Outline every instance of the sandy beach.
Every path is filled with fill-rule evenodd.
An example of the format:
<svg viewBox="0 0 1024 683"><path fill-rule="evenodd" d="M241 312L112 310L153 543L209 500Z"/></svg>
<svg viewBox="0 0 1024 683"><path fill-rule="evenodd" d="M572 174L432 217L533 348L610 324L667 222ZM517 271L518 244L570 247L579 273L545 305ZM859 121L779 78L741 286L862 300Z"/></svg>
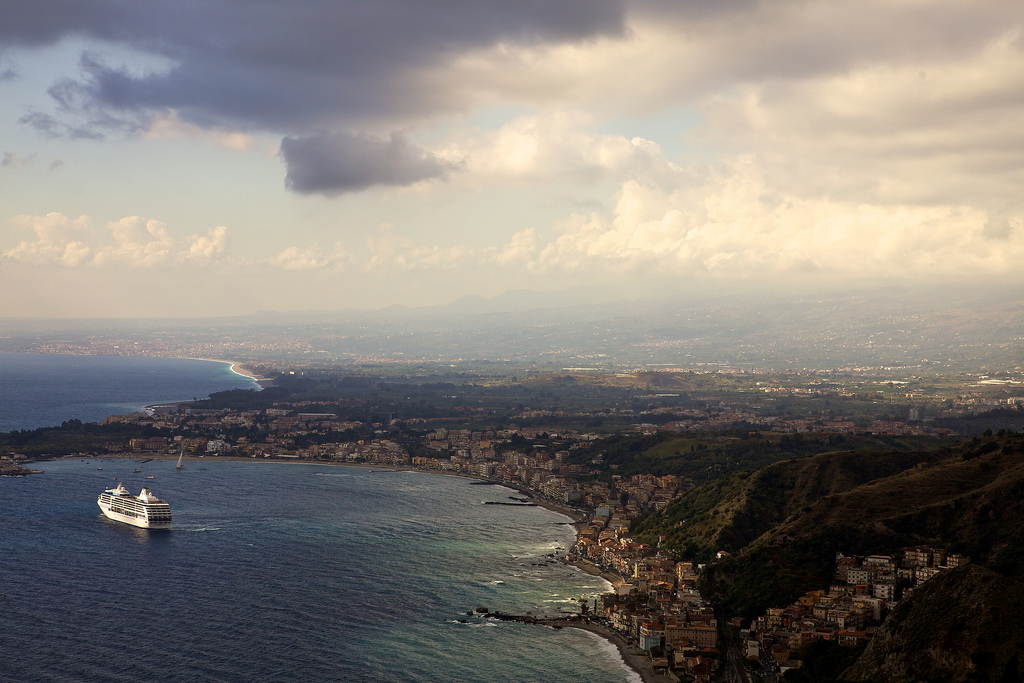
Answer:
<svg viewBox="0 0 1024 683"><path fill-rule="evenodd" d="M626 665L637 673L645 683L676 683L679 679L668 673L654 673L650 657L645 653L631 646L622 635L613 629L597 624L565 620L548 623L584 630L606 639L616 647ZM582 559L566 562L580 569L590 575L600 577L612 584L613 589L617 590L625 581L623 577L617 573L604 570L589 561Z"/></svg>
<svg viewBox="0 0 1024 683"><path fill-rule="evenodd" d="M273 386L273 379L260 376L254 373L238 362L223 359L207 358L187 358L190 360L197 360L208 361L227 364L231 372L237 375L253 380L261 389ZM176 412L179 407L194 402L185 400L173 402L145 404L144 409L147 413L161 412ZM239 460L244 460L244 458L239 458Z"/></svg>
<svg viewBox="0 0 1024 683"><path fill-rule="evenodd" d="M600 577L612 584L613 588L617 590L625 581L623 577L617 573L604 570L589 561L582 559L571 561L567 561L567 563L580 569L590 575Z"/></svg>
<svg viewBox="0 0 1024 683"><path fill-rule="evenodd" d="M190 358L193 360L202 360L228 364L230 371L237 375L254 380L257 384L264 388L270 386L274 383L271 378L259 376L255 374L239 362L224 359L210 358Z"/></svg>
<svg viewBox="0 0 1024 683"><path fill-rule="evenodd" d="M613 644L617 649L625 664L639 675L644 683L678 683L678 678L668 673L655 673L651 665L651 660L647 654L631 646L622 635L612 629L596 624L566 620L559 621L545 621L549 625L580 629L601 637Z"/></svg>

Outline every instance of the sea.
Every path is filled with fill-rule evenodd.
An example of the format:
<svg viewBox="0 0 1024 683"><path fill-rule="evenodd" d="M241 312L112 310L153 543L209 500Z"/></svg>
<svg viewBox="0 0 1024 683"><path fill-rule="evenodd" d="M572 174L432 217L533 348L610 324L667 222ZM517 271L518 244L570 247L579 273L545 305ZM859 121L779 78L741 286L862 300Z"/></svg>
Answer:
<svg viewBox="0 0 1024 683"><path fill-rule="evenodd" d="M459 477L368 468L292 463L193 460L180 472L173 461L109 460L82 457L32 464L44 473L0 480L0 680L23 681L479 681L620 683L639 680L609 643L588 632L495 621L477 614L478 606L508 613L556 614L577 611L580 597L590 602L610 588L608 583L555 560L575 539L567 517L542 508L485 504L506 501L515 491ZM134 494L145 485L171 505L174 519L171 531L148 531L105 519L96 504L98 493L121 482ZM171 383L144 399L120 399L103 405L142 405L200 393L202 388ZM65 405L88 405L93 399L66 391ZM107 380L116 385L117 372L108 367ZM210 366L216 384L223 368ZM144 363L131 377L146 376Z"/></svg>
<svg viewBox="0 0 1024 683"><path fill-rule="evenodd" d="M176 358L160 358L133 356L83 356L23 353L0 353L0 432L56 426L67 420L78 419L84 422L98 422L111 415L141 411L148 405L205 398L211 393L235 389L259 389L255 379L234 372L229 362Z"/></svg>

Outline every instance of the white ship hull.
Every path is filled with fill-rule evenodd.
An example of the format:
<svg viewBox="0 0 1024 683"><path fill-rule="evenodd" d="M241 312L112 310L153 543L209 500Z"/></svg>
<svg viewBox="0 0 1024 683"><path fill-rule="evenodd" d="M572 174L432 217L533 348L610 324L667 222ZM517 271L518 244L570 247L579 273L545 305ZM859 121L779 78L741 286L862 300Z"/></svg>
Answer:
<svg viewBox="0 0 1024 683"><path fill-rule="evenodd" d="M171 529L171 510L168 504L152 495L148 488L144 488L139 496L131 496L124 486L120 485L115 489L109 489L100 495L97 502L102 512L107 518L141 528L154 529Z"/></svg>
<svg viewBox="0 0 1024 683"><path fill-rule="evenodd" d="M147 519L134 516L114 511L100 503L99 505L104 515L110 519L142 528L159 529L171 529L171 522L151 522Z"/></svg>

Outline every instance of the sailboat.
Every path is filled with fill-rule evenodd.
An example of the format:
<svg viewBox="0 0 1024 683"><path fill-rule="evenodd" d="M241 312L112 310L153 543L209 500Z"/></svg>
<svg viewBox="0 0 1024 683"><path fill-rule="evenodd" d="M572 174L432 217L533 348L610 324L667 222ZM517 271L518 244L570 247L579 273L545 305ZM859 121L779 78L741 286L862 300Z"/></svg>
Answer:
<svg viewBox="0 0 1024 683"><path fill-rule="evenodd" d="M186 468L185 467L182 463L183 451L183 447L182 450L179 456L176 467L177 470L183 470Z"/></svg>

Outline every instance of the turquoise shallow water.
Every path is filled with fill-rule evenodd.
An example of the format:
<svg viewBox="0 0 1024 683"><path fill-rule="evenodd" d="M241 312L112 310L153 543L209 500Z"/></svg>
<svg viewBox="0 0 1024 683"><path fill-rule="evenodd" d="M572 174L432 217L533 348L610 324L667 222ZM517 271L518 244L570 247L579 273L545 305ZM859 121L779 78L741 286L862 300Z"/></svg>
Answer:
<svg viewBox="0 0 1024 683"><path fill-rule="evenodd" d="M550 613L568 607L569 600L605 591L607 584L546 557L572 542L573 532L565 517L540 508L483 505L484 500L506 500L513 492L502 487L471 485L468 479L425 474L292 464L198 461L179 473L169 461L145 463L141 474L132 474L135 461L72 461L41 463L44 475L0 479L0 637L5 654L0 660L0 680L87 681L188 680L243 681L589 681L597 683L637 680L607 643L587 633L488 621L463 614L479 605L508 612ZM173 506L174 531L150 532L104 519L95 498L117 476L134 494L145 484Z"/></svg>

